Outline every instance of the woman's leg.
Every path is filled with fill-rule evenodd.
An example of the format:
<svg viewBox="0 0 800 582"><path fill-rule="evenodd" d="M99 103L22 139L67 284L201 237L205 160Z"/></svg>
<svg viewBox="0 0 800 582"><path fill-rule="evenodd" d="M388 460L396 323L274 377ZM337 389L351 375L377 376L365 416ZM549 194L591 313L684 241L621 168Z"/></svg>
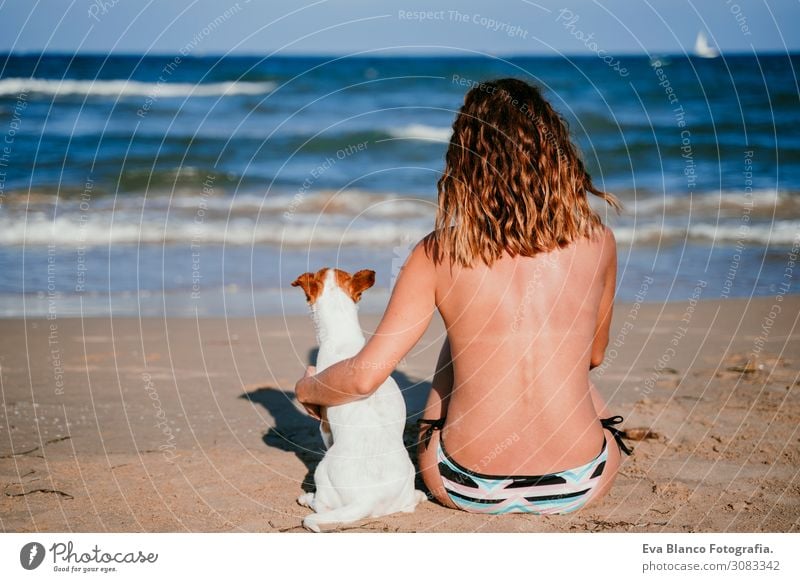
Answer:
<svg viewBox="0 0 800 582"><path fill-rule="evenodd" d="M617 443L612 434L608 429L604 429L608 449L607 460L598 484L595 488L590 499L584 507L592 505L601 501L604 496L608 493L613 485L621 463L621 455Z"/></svg>
<svg viewBox="0 0 800 582"><path fill-rule="evenodd" d="M590 499L584 507L592 505L602 500L611 488L618 472L621 462L621 453L613 434L606 428L604 432L607 443L608 456L606 462L601 478ZM605 401L597 390L593 383L590 380L590 392L594 406L599 418L608 418L613 416L608 409Z"/></svg>
<svg viewBox="0 0 800 582"><path fill-rule="evenodd" d="M444 505L458 510L445 491L438 468L437 453L442 430L429 430L429 426L421 426L418 444L418 459L419 469L424 482L431 495ZM442 347L432 382L432 387L422 417L431 421L446 417L448 399L453 388L453 369L449 341L446 339ZM427 441L423 437L429 432L430 436Z"/></svg>
<svg viewBox="0 0 800 582"><path fill-rule="evenodd" d="M438 467L437 453L441 431L439 430L433 430L430 437L425 443L421 438L418 447L418 460L420 472L425 485L432 496L443 505L455 509L459 509L450 499L444 487ZM421 432L425 431L425 427L422 427Z"/></svg>

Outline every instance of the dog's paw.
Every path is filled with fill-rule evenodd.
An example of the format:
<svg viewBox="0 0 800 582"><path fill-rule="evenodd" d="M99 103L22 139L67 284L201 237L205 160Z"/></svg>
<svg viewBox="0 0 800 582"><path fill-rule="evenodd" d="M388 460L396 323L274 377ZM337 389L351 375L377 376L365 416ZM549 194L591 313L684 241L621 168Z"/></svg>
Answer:
<svg viewBox="0 0 800 582"><path fill-rule="evenodd" d="M299 505L313 509L314 493L304 493L297 498L297 502Z"/></svg>
<svg viewBox="0 0 800 582"><path fill-rule="evenodd" d="M305 528L311 531L317 533L321 532L320 526L314 518L313 514L303 519L302 523Z"/></svg>

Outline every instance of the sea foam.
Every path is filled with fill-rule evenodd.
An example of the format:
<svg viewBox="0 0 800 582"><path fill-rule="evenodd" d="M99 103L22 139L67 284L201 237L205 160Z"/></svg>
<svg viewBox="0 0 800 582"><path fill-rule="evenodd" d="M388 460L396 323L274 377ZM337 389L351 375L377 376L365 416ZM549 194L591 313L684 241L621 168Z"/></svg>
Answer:
<svg viewBox="0 0 800 582"><path fill-rule="evenodd" d="M270 93L277 86L272 82L255 82L235 81L199 84L189 83L154 83L131 80L87 80L24 78L0 78L0 95L15 95L23 93L36 93L56 96L73 95L116 97L134 96L179 97L187 96L200 97L243 94L255 95Z"/></svg>

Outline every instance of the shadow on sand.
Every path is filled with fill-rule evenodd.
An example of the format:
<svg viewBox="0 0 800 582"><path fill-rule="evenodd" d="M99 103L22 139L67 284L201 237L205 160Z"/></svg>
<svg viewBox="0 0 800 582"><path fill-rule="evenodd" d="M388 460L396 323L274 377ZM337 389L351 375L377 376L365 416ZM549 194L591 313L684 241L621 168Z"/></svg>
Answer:
<svg viewBox="0 0 800 582"><path fill-rule="evenodd" d="M294 393L271 386L261 386L240 396L254 403L262 405L274 420L274 425L263 435L262 440L267 446L294 453L306 465L307 473L303 480L302 487L304 491L313 491L313 473L316 466L323 457L324 447L319 431L319 422L299 411L294 400Z"/></svg>
<svg viewBox="0 0 800 582"><path fill-rule="evenodd" d="M267 446L294 453L306 465L307 472L302 484L303 491L312 491L314 470L324 454L324 447L319 430L319 423L301 411L295 400L294 391L285 391L273 386L260 386L240 396L264 407L268 413L274 420L274 425L263 435L262 440ZM416 446L417 432L415 421L423 409L432 384L427 381L415 381L402 372L395 371L392 376L396 381L405 399L408 418L404 433L404 442L416 466ZM317 348L309 352L308 362L316 362Z"/></svg>

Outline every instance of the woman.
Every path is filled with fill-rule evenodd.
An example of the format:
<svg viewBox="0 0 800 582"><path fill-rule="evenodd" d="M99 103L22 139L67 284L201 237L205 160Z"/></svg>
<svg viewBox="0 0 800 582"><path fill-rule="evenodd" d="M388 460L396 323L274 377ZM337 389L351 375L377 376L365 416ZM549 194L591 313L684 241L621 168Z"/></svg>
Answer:
<svg viewBox="0 0 800 582"><path fill-rule="evenodd" d="M387 310L375 334L358 354L314 376L309 372L296 385L297 399L309 409L345 403L371 394L419 340L437 308L448 330L422 420L418 467L431 494L445 506L483 513L568 513L600 499L610 489L620 464L620 448L629 454L614 426L622 417L611 417L588 376L590 368L601 364L608 341L616 277L616 247L613 235L588 204L587 191L618 208L615 198L595 188L569 138L566 124L536 88L516 79L502 79L472 87L454 123L443 175L438 184L439 204L434 231L415 247L398 277Z"/></svg>

